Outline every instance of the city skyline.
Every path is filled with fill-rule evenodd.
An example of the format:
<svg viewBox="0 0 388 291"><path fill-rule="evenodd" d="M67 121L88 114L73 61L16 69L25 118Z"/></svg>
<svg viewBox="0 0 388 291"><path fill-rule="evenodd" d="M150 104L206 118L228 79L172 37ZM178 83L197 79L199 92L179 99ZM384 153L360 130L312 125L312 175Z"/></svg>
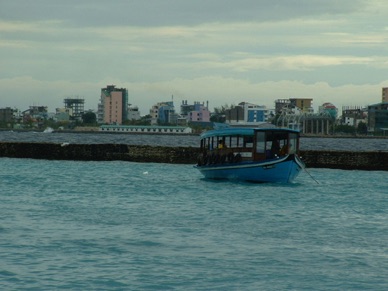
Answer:
<svg viewBox="0 0 388 291"><path fill-rule="evenodd" d="M246 102L273 107L275 99L302 98L313 98L315 111L323 102L331 102L339 108L343 106L363 106L381 102L381 87L388 87L388 27L386 23L388 3L379 0L333 1L260 1L256 0L228 1L215 0L199 1L170 0L162 1L90 1L15 0L11 1L0 1L0 107L27 108L32 105L48 106L50 111L62 106L65 98L79 97L85 99L85 109L97 109L101 89L109 84L128 89L128 102L138 107L144 116L156 102L174 100L176 107L184 100L209 102L209 110L227 104Z"/></svg>

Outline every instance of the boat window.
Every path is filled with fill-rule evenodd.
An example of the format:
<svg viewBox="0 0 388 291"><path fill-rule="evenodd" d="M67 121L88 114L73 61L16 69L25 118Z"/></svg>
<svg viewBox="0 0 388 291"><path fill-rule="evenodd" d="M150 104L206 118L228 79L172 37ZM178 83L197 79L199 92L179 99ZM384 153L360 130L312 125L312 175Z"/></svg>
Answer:
<svg viewBox="0 0 388 291"><path fill-rule="evenodd" d="M205 148L209 150L213 150L214 149L213 144L213 138L207 138L205 144L206 142L205 147Z"/></svg>
<svg viewBox="0 0 388 291"><path fill-rule="evenodd" d="M213 138L207 138L206 141L206 149L211 150L213 150L213 144L212 146L213 140Z"/></svg>
<svg viewBox="0 0 388 291"><path fill-rule="evenodd" d="M243 147L248 148L252 148L253 146L253 137L244 137L244 143Z"/></svg>
<svg viewBox="0 0 388 291"><path fill-rule="evenodd" d="M231 136L230 141L230 147L233 148L237 148L241 146L241 142L238 136Z"/></svg>
<svg viewBox="0 0 388 291"><path fill-rule="evenodd" d="M256 132L256 153L265 153L265 148L266 144L265 137L265 132Z"/></svg>
<svg viewBox="0 0 388 291"><path fill-rule="evenodd" d="M295 154L297 151L298 144L297 141L298 143L298 138L296 133L290 133L289 136L289 154Z"/></svg>
<svg viewBox="0 0 388 291"><path fill-rule="evenodd" d="M274 142L272 141L267 140L266 143L265 148L267 151L271 149L273 146Z"/></svg>
<svg viewBox="0 0 388 291"><path fill-rule="evenodd" d="M201 139L200 145L201 147L201 149L207 149L208 142L206 141L209 141L205 138L206 139Z"/></svg>

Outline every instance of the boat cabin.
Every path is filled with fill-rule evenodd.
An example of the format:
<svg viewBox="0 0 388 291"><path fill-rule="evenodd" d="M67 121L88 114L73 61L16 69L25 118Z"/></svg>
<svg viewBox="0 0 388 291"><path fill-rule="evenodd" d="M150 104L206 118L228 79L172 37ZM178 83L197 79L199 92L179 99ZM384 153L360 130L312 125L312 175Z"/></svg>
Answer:
<svg viewBox="0 0 388 291"><path fill-rule="evenodd" d="M200 147L204 158L201 164L211 164L228 162L251 161L258 161L278 158L286 155L299 153L299 132L294 130L276 128L266 129L262 128L258 129L252 128L228 128L226 129L209 131L202 134Z"/></svg>

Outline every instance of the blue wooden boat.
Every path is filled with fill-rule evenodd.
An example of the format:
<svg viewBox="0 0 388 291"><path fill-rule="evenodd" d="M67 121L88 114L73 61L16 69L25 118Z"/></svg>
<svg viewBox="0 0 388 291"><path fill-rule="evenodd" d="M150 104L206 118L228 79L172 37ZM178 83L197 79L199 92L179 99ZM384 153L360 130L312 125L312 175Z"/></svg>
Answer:
<svg viewBox="0 0 388 291"><path fill-rule="evenodd" d="M230 179L257 182L280 182L285 183L292 182L305 167L299 156L299 131L289 129L277 128L225 128L205 132L201 134L200 141L201 154L198 158L198 162L195 167L208 179Z"/></svg>

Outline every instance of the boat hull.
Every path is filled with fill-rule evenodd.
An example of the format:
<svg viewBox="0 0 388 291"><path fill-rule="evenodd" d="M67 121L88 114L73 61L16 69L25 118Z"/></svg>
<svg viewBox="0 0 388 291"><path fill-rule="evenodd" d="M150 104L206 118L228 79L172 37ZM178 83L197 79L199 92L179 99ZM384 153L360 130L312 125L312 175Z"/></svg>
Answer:
<svg viewBox="0 0 388 291"><path fill-rule="evenodd" d="M194 166L208 179L224 179L239 180L255 182L260 182L287 183L292 182L305 167L303 162L295 155L289 155L281 158L263 161L245 161L238 163L228 163L212 165Z"/></svg>

